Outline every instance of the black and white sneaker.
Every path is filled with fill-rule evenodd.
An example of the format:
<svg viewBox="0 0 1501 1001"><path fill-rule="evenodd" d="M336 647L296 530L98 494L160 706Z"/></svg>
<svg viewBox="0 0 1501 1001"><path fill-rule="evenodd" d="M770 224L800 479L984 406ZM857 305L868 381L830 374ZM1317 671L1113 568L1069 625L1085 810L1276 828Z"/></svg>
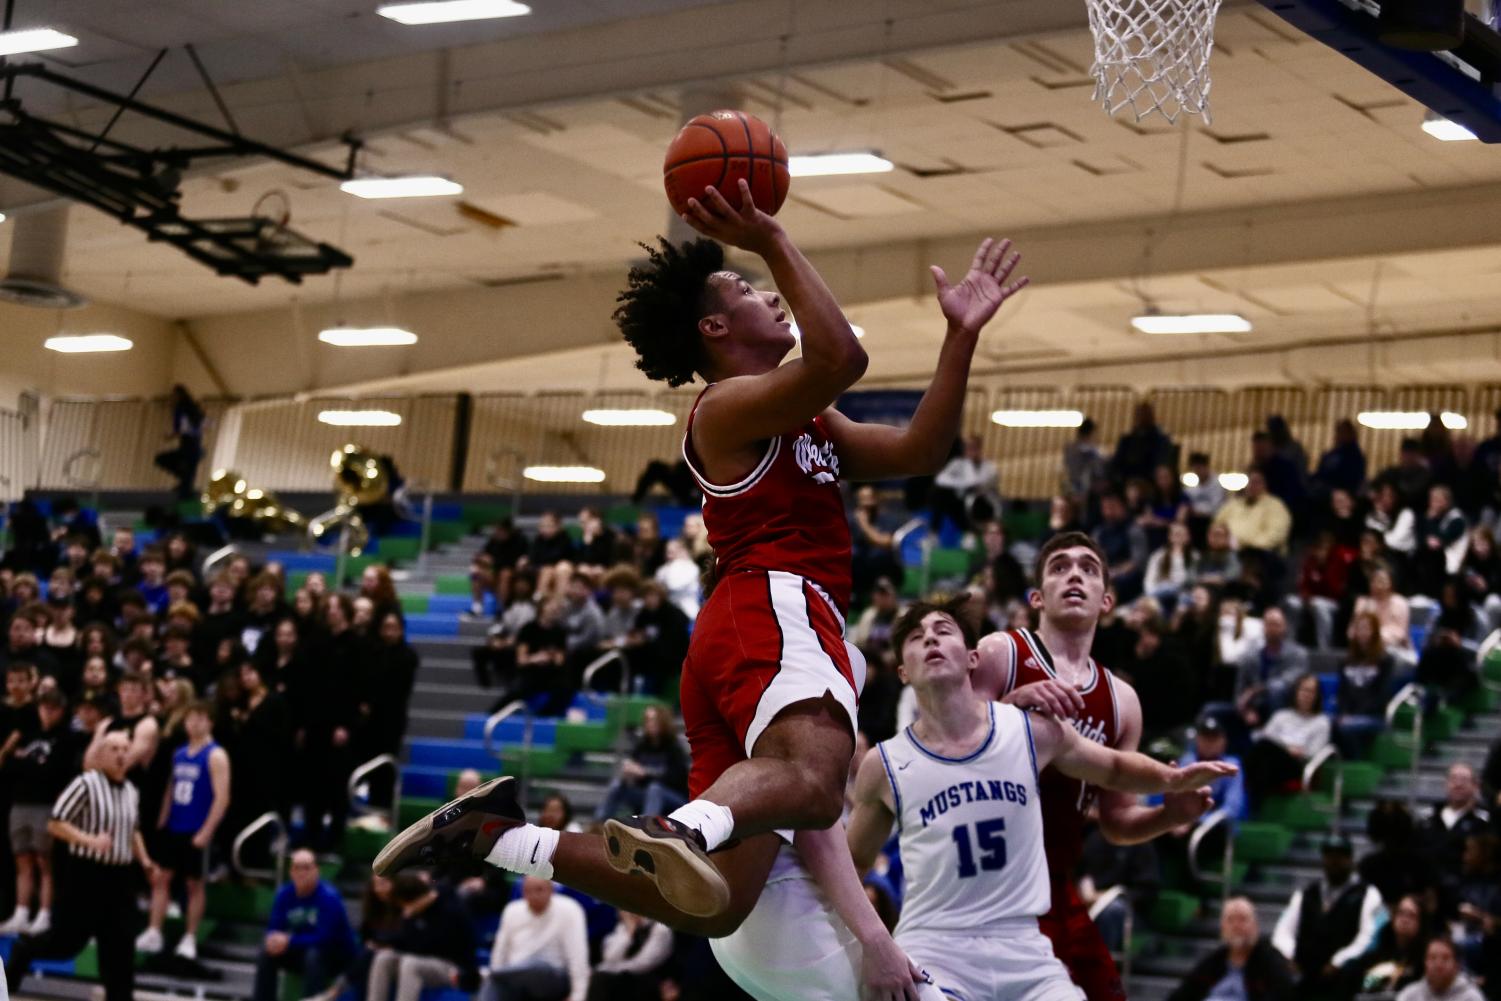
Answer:
<svg viewBox="0 0 1501 1001"><path fill-rule="evenodd" d="M441 866L463 861L482 860L489 854L503 832L526 822L524 811L516 799L516 782L511 776L502 776L481 785L416 822L392 839L373 861L372 870L376 875L389 876L410 866Z"/></svg>
<svg viewBox="0 0 1501 1001"><path fill-rule="evenodd" d="M613 867L620 872L645 875L654 881L664 900L679 911L695 917L713 917L725 911L730 903L729 887L719 870L709 858L701 832L669 818L658 816L637 816L632 818L607 820L604 825L607 855Z"/></svg>

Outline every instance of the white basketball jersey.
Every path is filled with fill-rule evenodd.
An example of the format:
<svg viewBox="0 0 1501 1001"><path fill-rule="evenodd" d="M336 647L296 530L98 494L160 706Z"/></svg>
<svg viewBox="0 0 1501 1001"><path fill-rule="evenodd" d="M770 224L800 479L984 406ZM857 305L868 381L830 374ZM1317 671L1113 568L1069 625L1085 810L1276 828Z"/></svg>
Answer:
<svg viewBox="0 0 1501 1001"><path fill-rule="evenodd" d="M1035 753L1027 714L1012 705L989 703L990 730L982 746L965 758L947 758L922 747L910 728L878 745L893 791L906 890L897 931L927 929L977 934L987 926L1012 918L1041 916L1051 904Z"/></svg>

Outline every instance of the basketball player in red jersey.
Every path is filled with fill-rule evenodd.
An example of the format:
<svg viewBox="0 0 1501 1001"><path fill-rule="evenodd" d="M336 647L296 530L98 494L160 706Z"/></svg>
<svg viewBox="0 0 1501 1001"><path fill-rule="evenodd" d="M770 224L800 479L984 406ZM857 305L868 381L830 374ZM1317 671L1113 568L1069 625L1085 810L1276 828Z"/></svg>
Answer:
<svg viewBox="0 0 1501 1001"><path fill-rule="evenodd" d="M981 698L1045 710L1070 721L1083 736L1119 751L1136 751L1142 734L1142 708L1134 690L1092 659L1090 653L1099 617L1113 606L1104 551L1087 534L1072 531L1055 536L1042 547L1036 563L1037 586L1028 597L1039 616L1038 630L1015 629L982 638L974 685ZM1086 811L1097 798L1099 824L1106 839L1119 844L1140 843L1199 817L1213 805L1207 788L1167 795L1162 806L1142 807L1135 796L1096 789L1049 768L1041 774L1041 792L1053 907L1039 922L1055 951L1089 1001L1124 1001L1125 995L1117 967L1076 890L1073 877L1081 854Z"/></svg>
<svg viewBox="0 0 1501 1001"><path fill-rule="evenodd" d="M375 862L378 873L458 854L483 857L504 868L556 878L598 898L698 934L728 935L753 907L782 842L774 831L825 832L839 820L854 738L856 701L864 676L863 660L842 638L850 594L850 537L838 480L883 480L937 470L957 434L971 359L980 330L1027 279L1007 284L1017 259L1006 242L983 241L962 281L951 285L941 267L932 269L939 305L947 327L932 380L907 428L860 424L841 416L832 404L864 374L867 357L826 285L775 219L757 209L744 182L738 211L711 187L684 219L710 239L649 249L649 263L633 270L615 316L644 373L675 387L701 377L708 385L692 408L683 453L705 493L704 519L716 557L716 583L697 621L682 676L681 702L693 755L689 803L668 817L607 822L604 838L550 832L522 823L506 778L489 783L400 834ZM765 262L780 293L760 289L725 267L721 242L755 254ZM795 314L802 333L801 357L783 362L797 342L789 322ZM836 829L830 843L846 844Z"/></svg>

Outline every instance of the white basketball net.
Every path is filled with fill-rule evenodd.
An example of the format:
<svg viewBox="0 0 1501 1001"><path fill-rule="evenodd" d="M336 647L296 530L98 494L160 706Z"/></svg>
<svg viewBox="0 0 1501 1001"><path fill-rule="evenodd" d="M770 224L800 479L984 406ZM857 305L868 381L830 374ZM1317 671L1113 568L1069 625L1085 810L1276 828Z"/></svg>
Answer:
<svg viewBox="0 0 1501 1001"><path fill-rule="evenodd" d="M1112 116L1129 106L1138 122L1155 111L1174 123L1180 114L1198 114L1209 120L1208 98L1211 84L1209 62L1213 44L1214 19L1223 0L1086 0L1095 44L1095 60L1092 70L1097 82L1095 97Z"/></svg>

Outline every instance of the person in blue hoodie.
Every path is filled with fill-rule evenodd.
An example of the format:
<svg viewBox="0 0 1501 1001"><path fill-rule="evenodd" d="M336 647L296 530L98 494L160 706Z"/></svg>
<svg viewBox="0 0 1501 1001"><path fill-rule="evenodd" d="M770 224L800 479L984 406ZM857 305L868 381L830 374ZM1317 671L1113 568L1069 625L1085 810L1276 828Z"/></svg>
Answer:
<svg viewBox="0 0 1501 1001"><path fill-rule="evenodd" d="M303 979L302 994L309 995L320 993L347 966L354 953L355 940L342 899L337 889L322 880L313 851L302 849L292 853L290 867L291 881L279 889L274 899L262 950L257 959L253 1000L258 1001L277 1001L279 971L285 969L300 973Z"/></svg>

